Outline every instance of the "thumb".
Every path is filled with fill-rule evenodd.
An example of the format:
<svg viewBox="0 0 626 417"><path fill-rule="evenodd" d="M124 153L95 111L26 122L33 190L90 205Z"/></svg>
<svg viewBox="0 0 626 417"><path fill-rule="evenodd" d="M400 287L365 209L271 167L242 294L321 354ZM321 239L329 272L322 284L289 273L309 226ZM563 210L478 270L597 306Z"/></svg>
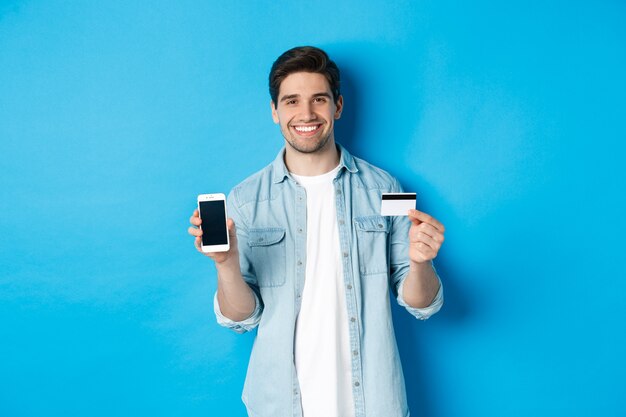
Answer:
<svg viewBox="0 0 626 417"><path fill-rule="evenodd" d="M236 246L237 245L237 241L236 228L234 220L232 218L228 218L227 222L227 226L229 235L229 239L231 243L231 246L235 245Z"/></svg>

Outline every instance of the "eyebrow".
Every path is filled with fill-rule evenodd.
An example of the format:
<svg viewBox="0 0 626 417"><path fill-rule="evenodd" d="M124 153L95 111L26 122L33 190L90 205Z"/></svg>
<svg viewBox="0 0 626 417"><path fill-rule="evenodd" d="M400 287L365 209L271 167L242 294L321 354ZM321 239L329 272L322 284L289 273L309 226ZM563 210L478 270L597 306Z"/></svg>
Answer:
<svg viewBox="0 0 626 417"><path fill-rule="evenodd" d="M298 98L301 96L298 94L292 94L288 95L285 95L280 98L280 102L296 98ZM327 97L325 98L331 99L331 95L329 93L325 92L319 92L321 93L316 93L312 95L312 98L323 97Z"/></svg>

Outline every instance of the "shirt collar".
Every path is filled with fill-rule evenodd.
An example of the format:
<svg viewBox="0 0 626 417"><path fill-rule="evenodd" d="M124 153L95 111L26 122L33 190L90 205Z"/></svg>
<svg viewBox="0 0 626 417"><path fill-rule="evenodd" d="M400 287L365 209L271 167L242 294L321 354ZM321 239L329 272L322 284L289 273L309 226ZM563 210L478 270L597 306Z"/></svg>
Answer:
<svg viewBox="0 0 626 417"><path fill-rule="evenodd" d="M272 164L272 183L279 183L289 176L289 172L284 162L285 146L279 152ZM353 156L341 145L337 143L337 146L340 153L340 163L339 161L340 171L344 168L351 173L355 173L358 172Z"/></svg>

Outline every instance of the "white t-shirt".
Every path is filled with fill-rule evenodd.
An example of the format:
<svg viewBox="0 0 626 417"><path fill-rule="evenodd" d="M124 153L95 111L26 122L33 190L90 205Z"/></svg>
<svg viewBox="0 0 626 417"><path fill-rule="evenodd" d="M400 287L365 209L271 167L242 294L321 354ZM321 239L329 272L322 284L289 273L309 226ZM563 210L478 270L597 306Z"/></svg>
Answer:
<svg viewBox="0 0 626 417"><path fill-rule="evenodd" d="M307 248L305 281L300 312L297 319L294 344L295 364L300 388L303 413L303 417L349 417L355 415L353 400L349 333L348 320L336 210L333 180L339 170L339 166L333 170L323 175L308 177L291 174L294 179L307 190Z"/></svg>

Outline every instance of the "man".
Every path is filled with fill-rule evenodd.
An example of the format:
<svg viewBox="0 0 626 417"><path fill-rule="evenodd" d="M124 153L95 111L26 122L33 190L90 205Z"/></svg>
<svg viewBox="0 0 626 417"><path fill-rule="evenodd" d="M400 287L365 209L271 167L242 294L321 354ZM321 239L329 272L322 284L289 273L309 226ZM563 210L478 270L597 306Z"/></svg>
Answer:
<svg viewBox="0 0 626 417"><path fill-rule="evenodd" d="M230 252L206 254L214 260L218 274L218 286L213 306L219 323L238 332L248 331L258 326L242 397L251 417L363 417L404 417L409 415L402 372L391 319L389 287L405 309L418 318L425 319L440 309L443 299L441 283L431 264L445 238L443 224L427 214L412 209L407 216L387 217L380 216L381 192L402 192L399 182L384 171L352 156L334 140L334 121L340 118L343 106L338 68L321 49L310 47L298 47L287 51L276 60L270 72L271 111L274 122L280 126L286 145L273 162L235 187L228 196ZM196 210L191 217L189 231L199 252L201 241L201 221Z"/></svg>

